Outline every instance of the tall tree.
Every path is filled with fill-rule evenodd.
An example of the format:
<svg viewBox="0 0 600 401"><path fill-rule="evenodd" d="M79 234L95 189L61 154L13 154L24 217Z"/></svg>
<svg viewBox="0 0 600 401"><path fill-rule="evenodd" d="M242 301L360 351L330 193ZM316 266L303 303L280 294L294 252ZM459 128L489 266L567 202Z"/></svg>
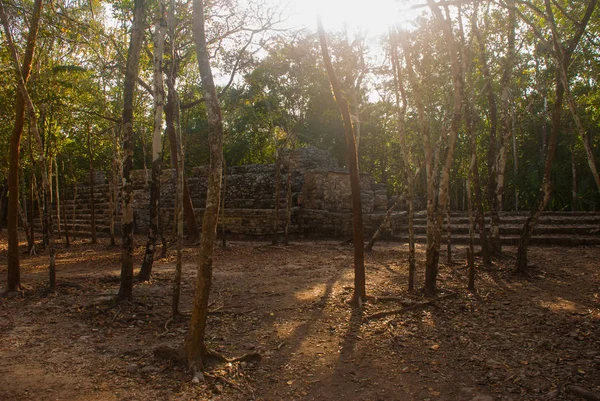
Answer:
<svg viewBox="0 0 600 401"><path fill-rule="evenodd" d="M198 270L196 279L194 303L190 325L183 348L184 356L189 367L194 370L202 369L204 359L208 352L205 342L206 321L208 314L208 303L212 281L213 254L219 210L223 161L223 127L221 110L209 61L205 28L205 13L203 0L193 0L193 28L196 53L202 84L202 90L206 105L209 130L210 161L206 205L198 254Z"/></svg>
<svg viewBox="0 0 600 401"><path fill-rule="evenodd" d="M344 124L344 130L347 148L346 154L350 176L353 216L354 267L354 294L352 300L354 306L361 307L362 303L366 300L366 283L364 261L364 233L362 204L360 188L360 179L358 165L358 157L352 120L348 103L344 96L341 86L335 74L329 53L325 32L320 19L318 21L318 29L324 63L329 77L334 96L340 110Z"/></svg>
<svg viewBox="0 0 600 401"><path fill-rule="evenodd" d="M561 43L561 39L555 29L551 29L552 42L554 47L557 66L557 71L555 81L555 101L552 113L552 127L545 160L543 179L537 200L522 228L517 254L515 272L522 273L528 268L528 250L529 242L539 218L549 202L552 191L552 168L555 158L559 133L562 127L561 123L564 98L569 96L568 77L568 67L590 20L597 5L597 0L590 0L587 4L581 21L576 21L574 34L567 43ZM551 1L545 0L545 13L544 18L549 25L555 26L553 11ZM537 31L534 25L530 24L539 40L543 38ZM541 10L537 10L538 15ZM524 21L529 21L524 17Z"/></svg>
<svg viewBox="0 0 600 401"><path fill-rule="evenodd" d="M120 301L131 299L133 287L133 253L134 249L133 226L133 183L131 179L131 171L133 167L133 146L134 142L133 133L133 104L135 88L139 70L140 53L142 45L145 14L144 0L134 0L134 14L126 66L123 94L123 108L121 129L123 141L123 159L122 194L122 229L123 233L121 265L121 283L117 298Z"/></svg>
<svg viewBox="0 0 600 401"><path fill-rule="evenodd" d="M7 277L7 290L12 291L19 290L21 286L20 275L18 219L19 198L18 200L20 147L22 134L25 121L25 112L26 108L24 95L21 91L17 91L15 106L15 119L11 136L9 153L8 198L8 211L7 220L8 243L7 262L8 266ZM36 45L43 0L35 0L31 19L29 23L29 29L22 64L16 66L17 74L21 76L25 86L29 78ZM11 36L10 25L4 7L4 3L0 1L0 10L7 40Z"/></svg>
<svg viewBox="0 0 600 401"><path fill-rule="evenodd" d="M414 199L415 175L411 166L411 153L408 147L409 143L407 139L406 126L407 96L401 72L401 67L398 55L398 41L397 36L400 34L396 32L390 32L390 42L392 69L394 78L394 87L398 124L398 134L400 141L402 160L407 183L407 193L406 197L408 204L408 223L409 245L409 260L408 291L414 290L414 281L416 268L415 245L414 220Z"/></svg>
<svg viewBox="0 0 600 401"><path fill-rule="evenodd" d="M454 154L456 143L462 120L463 90L463 73L459 57L459 49L453 31L450 16L444 17L438 5L432 0L426 0L434 15L436 22L440 25L450 56L450 66L452 74L452 84L453 88L452 101L452 114L447 136L448 137L445 157L440 174L437 198L437 205L434 204L436 200L428 197L428 205L427 210L428 216L427 233L428 239L426 257L425 286L425 294L431 296L435 294L437 290L438 265L442 231L441 230L447 205L450 180L450 172L454 159ZM434 165L430 168L433 172ZM433 242L429 241L432 236Z"/></svg>
<svg viewBox="0 0 600 401"><path fill-rule="evenodd" d="M49 252L50 259L49 264L49 286L52 290L56 284L55 261L56 253L55 248L53 231L52 216L51 182L47 169L48 165L44 150L43 142L38 129L38 123L36 111L28 91L26 85L19 63L17 50L12 38L12 34L9 27L9 23L3 8L0 4L0 18L4 27L8 46L14 66L16 76L19 90L23 98L30 119L29 126L31 133L36 139L38 150L38 156L36 160L38 167L41 172L44 192L44 219L47 223Z"/></svg>
<svg viewBox="0 0 600 401"><path fill-rule="evenodd" d="M162 71L164 43L166 31L165 7L163 1L160 1L157 10L154 37L153 76L154 127L152 141L152 170L150 194L150 221L145 254L141 269L137 277L141 281L145 281L150 279L156 246L156 242L159 229L159 224L160 182L162 160L161 147L164 100L163 69Z"/></svg>

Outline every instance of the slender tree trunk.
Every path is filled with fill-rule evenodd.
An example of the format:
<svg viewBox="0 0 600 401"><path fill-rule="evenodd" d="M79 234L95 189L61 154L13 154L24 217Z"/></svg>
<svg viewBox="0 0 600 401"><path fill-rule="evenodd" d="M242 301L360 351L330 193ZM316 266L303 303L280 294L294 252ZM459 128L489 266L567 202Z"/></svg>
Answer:
<svg viewBox="0 0 600 401"><path fill-rule="evenodd" d="M25 232L28 245L28 252L34 248L33 238L31 237L31 233L29 227L29 220L27 202L27 188L25 180L25 175L23 170L21 167L20 172L20 176L22 195L20 199L22 199L22 209L20 204L19 212L20 218L22 222L23 228ZM2 191L2 199L7 195L6 192L7 186L6 189Z"/></svg>
<svg viewBox="0 0 600 401"><path fill-rule="evenodd" d="M93 152L91 141L91 131L88 131L88 136L87 140L89 159L90 188L90 200L91 214L90 218L91 224L91 243L96 245L97 241L96 225L95 216L95 174Z"/></svg>
<svg viewBox="0 0 600 401"><path fill-rule="evenodd" d="M402 196L397 198L397 200L393 204L388 210L384 218L375 232L372 236L365 248L365 252L371 252L374 245L380 236L385 227L388 223L394 210L397 206L405 198Z"/></svg>
<svg viewBox="0 0 600 401"><path fill-rule="evenodd" d="M226 235L225 208L226 191L227 177L227 171L226 162L223 158L223 186L222 190L221 209L221 222L222 244L223 248L226 248L227 244Z"/></svg>
<svg viewBox="0 0 600 401"><path fill-rule="evenodd" d="M79 183L75 182L72 211L72 223L73 241L77 240L76 239L76 226L75 228L76 220L76 204L77 200L78 184Z"/></svg>
<svg viewBox="0 0 600 401"><path fill-rule="evenodd" d="M568 82L566 78L568 74L567 66L569 66L572 56L580 41L597 4L597 0L590 0L582 20L577 26L575 34L569 41L567 48L563 49L555 28L553 30L553 42L559 67L555 82L555 101L552 116L552 126L545 163L543 180L538 199L528 218L523 226L519 243L515 268L515 273L523 273L528 268L528 246L532 235L539 218L549 202L552 189L552 179L551 174L557 146L558 136L561 129L562 108L565 94L568 98ZM548 18L554 26L554 21L550 1L545 1Z"/></svg>
<svg viewBox="0 0 600 401"><path fill-rule="evenodd" d="M575 158L574 148L572 146L571 151L571 159L572 181L572 192L571 211L575 212L576 211L578 210L578 206L577 185L577 168Z"/></svg>
<svg viewBox="0 0 600 401"><path fill-rule="evenodd" d="M181 288L182 262L183 234L183 221L185 212L186 196L186 182L184 168L184 159L182 138L180 120L180 98L175 83L177 65L174 61L176 58L176 30L175 7L175 1L171 0L169 15L169 37L171 45L171 63L169 73L167 77L168 97L170 103L171 125L169 136L174 136L174 148L171 149L172 156L172 160L176 162L176 183L175 210L175 216L177 240L176 253L176 266L173 284L172 307L172 315L175 316L179 314L179 303Z"/></svg>
<svg viewBox="0 0 600 401"><path fill-rule="evenodd" d="M508 149L510 137L515 134L512 131L512 122L510 93L511 83L516 56L515 51L515 40L516 18L514 9L515 5L514 0L508 0L509 10L509 15L507 53L506 59L501 80L501 133L500 144L495 163L495 182L496 186L494 196L491 201L491 239L490 244L491 252L495 254L501 253L502 249L502 243L500 235L500 214L504 208L504 195L505 173Z"/></svg>
<svg viewBox="0 0 600 401"><path fill-rule="evenodd" d="M188 239L193 242L197 241L200 235L200 230L197 222L193 205L189 191L187 179L184 174L183 195L183 210L185 222L187 229ZM177 137L174 126L174 107L172 95L173 89L168 87L167 101L165 107L166 130L170 145L170 152L172 164L176 170L178 165L177 148ZM175 71L172 72L173 77L167 77L167 84L171 78L175 83Z"/></svg>
<svg viewBox="0 0 600 401"><path fill-rule="evenodd" d="M433 246L428 245L428 253L425 278L425 294L432 297L437 291L437 278L440 246L441 240L441 229L448 199L448 193L450 177L450 171L453 163L454 153L456 142L461 125L462 117L463 95L464 91L463 84L463 72L458 58L459 50L452 31L452 27L449 19L444 18L438 6L433 0L427 0L427 3L441 26L444 37L447 44L450 55L453 84L453 110L448 135L448 141L446 155L440 177L438 193L438 203L437 208L431 207L432 212L436 211L434 226L433 224L434 231ZM434 203L433 198L430 203Z"/></svg>
<svg viewBox="0 0 600 401"><path fill-rule="evenodd" d="M515 178L514 182L515 198L515 211L518 212L519 210L519 187L517 179L518 175L518 166L517 147L515 127L516 125L516 118L515 113L513 110L512 119L512 128L513 136L512 134L513 156L513 174Z"/></svg>
<svg viewBox="0 0 600 401"><path fill-rule="evenodd" d="M133 184L131 180L131 171L133 167L133 106L134 92L139 69L139 61L143 35L144 19L144 0L134 0L134 15L126 67L123 96L124 106L122 118L123 156L122 201L122 231L123 229L121 268L121 284L117 298L120 301L132 299L133 281L133 253L134 249L133 226Z"/></svg>
<svg viewBox="0 0 600 401"><path fill-rule="evenodd" d="M145 188L147 189L149 185L149 178L147 164L147 153L145 137L145 130L143 127L140 132L140 139L143 157L142 157L144 173L144 180Z"/></svg>
<svg viewBox="0 0 600 401"><path fill-rule="evenodd" d="M364 261L364 234L361 193L360 190L360 179L358 165L358 157L354 134L354 130L350 114L348 103L344 96L339 82L334 71L329 53L324 29L319 18L318 24L318 28L323 58L336 101L340 110L344 124L345 137L347 146L347 158L349 170L353 208L353 229L354 251L354 292L352 303L354 306L361 307L362 303L366 300L366 283Z"/></svg>
<svg viewBox="0 0 600 401"><path fill-rule="evenodd" d="M26 109L24 96L21 91L17 91L15 105L15 119L10 139L8 186L9 190L8 201L7 229L8 233L7 270L7 290L12 291L19 291L21 286L20 277L20 271L18 225L18 216L19 202L18 198L20 147L25 118ZM43 0L35 0L31 19L29 25L29 29L23 61L21 66L16 66L17 70L26 85L29 78L35 49ZM5 14L3 3L0 1L0 9L2 21L6 36L10 36L9 22Z"/></svg>
<svg viewBox="0 0 600 401"><path fill-rule="evenodd" d="M289 160L287 171L287 178L286 182L287 186L286 197L286 216L284 234L284 243L287 247L289 244L289 233L291 222L292 197L292 192L291 187L292 182L291 178L292 174L292 162L293 161Z"/></svg>
<svg viewBox="0 0 600 401"><path fill-rule="evenodd" d="M280 192L281 170L281 162L280 153L278 149L276 149L275 172L275 176L274 181L275 181L274 196L274 213L273 217L272 240L272 244L277 245L279 241L279 220ZM275 143L276 148L277 148L277 143Z"/></svg>
<svg viewBox="0 0 600 401"><path fill-rule="evenodd" d="M160 182L162 162L161 145L164 99L164 91L162 65L163 59L164 40L166 31L166 22L164 18L165 8L161 0L159 7L155 29L154 60L153 84L154 98L154 128L152 142L152 172L150 194L150 220L148 236L144 258L141 269L137 277L141 281L146 281L150 279L156 248L156 242L159 229L160 197Z"/></svg>
<svg viewBox="0 0 600 401"><path fill-rule="evenodd" d="M19 90L23 97L28 113L30 121L29 126L31 132L37 141L38 149L38 159L37 157L38 168L41 170L44 193L44 219L47 223L48 231L48 241L50 258L49 265L49 286L52 290L56 284L55 261L56 255L53 228L53 219L52 212L53 208L52 201L50 197L51 191L51 182L48 176L47 163L41 136L38 129L38 124L36 112L34 106L27 90L26 84L20 67L18 61L18 56L16 48L12 39L12 35L8 27L8 22L5 14L3 8L0 8L1 19L5 28L6 38L14 66L17 77Z"/></svg>
<svg viewBox="0 0 600 401"><path fill-rule="evenodd" d="M64 227L65 241L65 245L66 247L70 247L70 239L68 222L67 217L67 213L66 204L65 204L62 210L63 210Z"/></svg>
<svg viewBox="0 0 600 401"><path fill-rule="evenodd" d="M30 235L31 241L28 245L28 251L30 255L35 255L36 253L35 237L34 216L35 209L34 208L34 179L35 175L32 171L32 178L30 184L30 194L29 192L30 200L29 219Z"/></svg>
<svg viewBox="0 0 600 401"><path fill-rule="evenodd" d="M469 246L467 250L468 278L468 290L472 292L475 291L475 278L474 255L474 242L475 220L473 213L472 199L470 178L468 178L466 186L467 196L467 200L469 219ZM476 162L472 154L471 163L471 167L469 171L469 176L472 177L473 166Z"/></svg>
<svg viewBox="0 0 600 401"><path fill-rule="evenodd" d="M207 353L205 341L206 320L208 315L208 303L212 280L212 259L215 240L220 200L220 190L223 160L223 128L221 112L207 51L207 44L204 25L204 4L202 0L193 0L193 29L198 63L201 76L203 93L207 111L209 134L210 164L206 204L200 241L198 260L198 271L196 279L194 305L190 325L183 348L184 355L189 367L194 370L203 368L203 360Z"/></svg>
<svg viewBox="0 0 600 401"><path fill-rule="evenodd" d="M115 221L117 210L119 189L119 173L121 170L121 158L119 153L118 136L117 128L113 128L113 158L111 168L111 174L109 188L109 215L110 246L112 247L116 246Z"/></svg>
<svg viewBox="0 0 600 401"><path fill-rule="evenodd" d="M464 30L461 19L460 28L460 32L463 43L463 69L471 81L469 86L468 95L464 93L464 100L465 128L469 141L471 156L471 162L469 170L470 177L467 183L468 187L465 188L467 203L471 202L471 206L467 206L469 212L476 210L476 221L480 231L480 236L479 240L481 248L482 260L485 265L491 265L491 255L486 226L485 221L485 217L482 188L479 172L479 163L477 153L477 137L474 127L474 114L471 100L475 98L474 89L475 85L472 81L473 74L472 69L472 61L469 50L469 46L465 41ZM495 152L495 148L497 144L497 109L495 97L491 88L488 88L488 102L490 109L491 128L490 129L490 142L494 142L494 149L489 152ZM481 42L482 40L477 24L478 14L478 9L476 4L471 21L472 31L476 33L477 40ZM485 64L486 74L489 74L489 67L487 67L487 58L484 44L479 44L480 61ZM489 177L490 182L496 182L495 177L492 173ZM473 207L473 191L474 192L475 204ZM491 77L486 85L491 85ZM489 171L496 171L493 167ZM473 251L471 256L475 257Z"/></svg>
<svg viewBox="0 0 600 401"><path fill-rule="evenodd" d="M4 223L4 221L6 214L5 212L8 189L7 180L4 180L2 184L2 189L0 192L0 231L1 233ZM23 174L21 170L20 175L23 178Z"/></svg>
<svg viewBox="0 0 600 401"><path fill-rule="evenodd" d="M406 132L405 119L407 107L407 98L403 80L401 74L396 38L393 34L390 34L391 55L392 67L394 74L395 97L398 116L398 132L400 141L404 170L406 176L407 186L408 218L409 256L408 290L413 292L416 267L415 246L414 223L414 187L415 175L411 166L410 153L406 139ZM402 100L402 108L400 105L400 100ZM405 53L408 48L404 48Z"/></svg>
<svg viewBox="0 0 600 401"><path fill-rule="evenodd" d="M59 182L59 171L58 166L57 159L55 156L54 160L55 174L56 197L56 201L57 221L57 234L60 238L61 234L61 213L60 215L61 209L60 195Z"/></svg>
<svg viewBox="0 0 600 401"><path fill-rule="evenodd" d="M447 250L447 262L446 260L447 265L451 265L452 263L452 250L451 229L452 231L451 219L450 202L448 199L448 203L446 209L446 221L447 247L446 252Z"/></svg>

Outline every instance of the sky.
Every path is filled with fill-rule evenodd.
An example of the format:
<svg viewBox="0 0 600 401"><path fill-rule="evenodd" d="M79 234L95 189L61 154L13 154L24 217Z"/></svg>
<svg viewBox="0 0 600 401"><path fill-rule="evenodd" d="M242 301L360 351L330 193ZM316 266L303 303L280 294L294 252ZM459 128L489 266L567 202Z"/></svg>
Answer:
<svg viewBox="0 0 600 401"><path fill-rule="evenodd" d="M329 31L343 31L345 24L351 30L359 29L367 31L369 35L376 36L387 32L390 26L397 25L406 25L423 11L414 10L410 8L412 4L417 4L418 0L271 0L287 4L287 8L291 14L287 22L291 26L304 26L315 29L317 14L322 17L324 28Z"/></svg>

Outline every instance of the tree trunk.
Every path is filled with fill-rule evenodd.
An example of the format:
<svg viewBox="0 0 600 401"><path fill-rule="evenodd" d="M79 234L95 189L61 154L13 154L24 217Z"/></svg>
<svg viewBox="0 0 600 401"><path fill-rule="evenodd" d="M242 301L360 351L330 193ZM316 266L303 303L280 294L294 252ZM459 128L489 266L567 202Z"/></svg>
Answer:
<svg viewBox="0 0 600 401"><path fill-rule="evenodd" d="M163 16L165 11L164 3L161 0L157 14L157 21L155 27L154 60L153 80L154 104L154 126L152 142L152 170L150 194L150 218L148 236L144 258L140 271L137 277L139 281L146 281L150 279L156 248L156 242L159 229L160 180L162 163L161 145L164 99L163 73L162 69L164 42L166 30L166 22Z"/></svg>
<svg viewBox="0 0 600 401"><path fill-rule="evenodd" d="M121 169L120 156L118 148L118 133L117 128L113 128L113 158L111 168L111 174L109 186L109 220L110 246L112 247L116 246L115 225L115 219L117 211L118 200L119 172ZM76 194L77 185L74 189Z"/></svg>
<svg viewBox="0 0 600 401"><path fill-rule="evenodd" d="M398 197L397 199L389 209L384 217L378 228L372 236L365 248L365 252L371 252L374 245L380 236L383 230L388 223L394 210L397 206L405 197Z"/></svg>
<svg viewBox="0 0 600 401"><path fill-rule="evenodd" d="M212 259L215 240L220 200L220 188L222 176L223 142L223 127L220 107L209 62L204 24L205 20L203 0L193 0L193 29L198 63L202 82L202 86L207 112L209 132L210 166L208 180L207 197L199 248L198 263L198 271L196 279L194 305L190 325L183 348L183 352L189 367L194 370L203 368L203 360L207 353L205 341L206 320L208 315L208 303L212 281Z"/></svg>
<svg viewBox="0 0 600 401"><path fill-rule="evenodd" d="M221 209L221 223L222 245L225 249L227 245L226 239L226 235L225 212L225 205L226 193L227 175L226 162L223 158L223 186L222 190Z"/></svg>
<svg viewBox="0 0 600 401"><path fill-rule="evenodd" d="M5 211L7 205L6 204L8 189L7 180L4 180L2 184L2 189L0 192L0 231L1 233L3 227L6 214ZM22 178L23 175L22 170L20 174Z"/></svg>
<svg viewBox="0 0 600 401"><path fill-rule="evenodd" d="M472 197L471 188L471 182L473 167L475 163L475 159L472 154L471 163L471 167L469 171L469 177L466 184L467 198L467 203L469 219L469 246L467 250L468 278L468 290L472 292L475 291L475 279L474 256L474 242L475 220L473 213Z"/></svg>
<svg viewBox="0 0 600 401"><path fill-rule="evenodd" d="M408 291L414 291L414 278L416 269L415 246L414 223L414 183L415 175L411 167L410 158L411 152L409 151L406 139L406 132L405 119L407 107L407 96L402 78L397 48L398 45L394 36L390 33L390 40L392 68L394 72L394 80L396 107L398 114L398 132L400 141L404 170L406 176L407 186L408 218L409 258ZM402 100L402 108L400 105L400 100Z"/></svg>
<svg viewBox="0 0 600 401"><path fill-rule="evenodd" d="M65 247L70 247L70 239L68 222L67 217L67 212L66 207L63 207L63 217L64 223L65 243ZM66 206L66 205L67 204L63 205Z"/></svg>
<svg viewBox="0 0 600 401"><path fill-rule="evenodd" d="M23 97L30 121L29 126L31 133L36 139L38 147L38 156L37 160L38 168L41 170L44 193L44 219L47 223L48 231L48 240L50 260L49 263L49 288L54 289L56 284L55 261L56 255L53 231L53 219L52 212L53 208L52 201L50 197L51 191L51 182L48 176L47 163L41 136L39 132L36 112L33 104L28 92L24 78L18 62L18 55L12 37L4 10L0 7L0 12L6 35L6 39L12 59L17 77L19 90Z"/></svg>
<svg viewBox="0 0 600 401"><path fill-rule="evenodd" d="M451 265L452 263L452 250L451 229L452 229L451 224L450 202L449 200L446 209L446 221L447 247L446 252L447 250L447 262L446 260L447 265Z"/></svg>
<svg viewBox="0 0 600 401"><path fill-rule="evenodd" d="M172 62L167 81L169 90L169 94L172 104L172 126L175 139L176 169L176 183L175 214L177 241L176 252L176 267L173 285L172 308L172 315L175 316L179 314L179 303L181 287L182 263L183 231L183 224L185 205L185 188L184 159L182 138L180 120L180 99L175 84L176 68L176 64ZM175 46L176 37L174 0L172 0L171 4L169 20L169 30L171 46L171 59L174 60L176 56L175 50Z"/></svg>
<svg viewBox="0 0 600 401"><path fill-rule="evenodd" d="M188 239L193 242L197 241L200 235L200 230L197 222L193 205L188 187L187 179L184 174L183 193L183 210L185 222L187 229ZM170 145L170 152L172 164L176 170L178 165L177 146L177 134L175 133L174 122L174 108L172 94L172 88L169 88L169 91L167 95L167 101L165 105L165 109L166 129ZM171 78L175 83L175 70L171 73L172 77L167 76L167 83Z"/></svg>
<svg viewBox="0 0 600 401"><path fill-rule="evenodd" d="M516 17L514 9L515 5L514 0L508 0L509 10L509 15L507 53L506 59L501 80L501 131L500 146L494 166L495 172L495 180L496 188L490 203L491 207L491 232L490 249L492 253L497 254L502 252L502 244L500 236L500 214L503 210L504 196L505 172L509 142L510 137L515 134L512 130L512 116L510 95L511 79L515 62L515 37Z"/></svg>
<svg viewBox="0 0 600 401"><path fill-rule="evenodd" d="M571 148L571 159L572 181L572 192L571 211L575 212L576 211L578 210L578 206L577 185L577 170L575 158L574 148L572 146Z"/></svg>
<svg viewBox="0 0 600 401"><path fill-rule="evenodd" d="M528 267L528 245L538 220L550 199L552 188L552 180L551 173L556 151L558 137L561 127L562 108L565 94L568 98L568 69L572 56L580 41L597 4L597 0L589 0L582 22L578 24L576 33L570 40L567 48L563 49L556 31L553 25L553 41L558 67L555 83L555 102L552 114L552 126L546 158L543 179L537 201L522 229L515 267L515 273L523 273ZM548 18L553 23L553 16L550 3L545 1Z"/></svg>
<svg viewBox="0 0 600 401"><path fill-rule="evenodd" d="M453 163L454 153L458 132L461 128L463 99L463 75L461 65L458 58L459 50L453 35L452 28L450 20L443 17L438 5L432 0L427 0L427 3L441 26L445 40L447 44L450 55L453 84L453 108L451 121L448 134L448 145L439 183L438 196L438 203L434 223L433 221L434 239L432 247L428 244L428 254L426 267L425 288L425 295L432 296L437 292L437 279L439 254L441 239L441 229L448 199L448 193L450 177L450 171ZM432 204L431 211L435 210ZM433 205L434 200L430 199Z"/></svg>
<svg viewBox="0 0 600 401"><path fill-rule="evenodd" d="M78 184L79 183L75 182L74 193L73 197L72 218L72 225L73 241L77 240L76 239L76 226L75 228L76 220L76 204L77 200Z"/></svg>
<svg viewBox="0 0 600 401"><path fill-rule="evenodd" d="M319 18L318 23L318 28L323 58L336 101L340 110L344 124L344 129L347 148L347 160L349 169L351 190L353 207L353 229L354 251L354 292L352 303L354 306L361 307L362 303L366 300L366 283L364 261L364 235L361 194L360 189L360 179L358 165L358 157L354 134L354 130L350 114L348 103L343 94L342 89L334 71L329 53L324 29Z"/></svg>
<svg viewBox="0 0 600 401"><path fill-rule="evenodd" d="M7 290L16 291L20 290L20 268L18 226L18 216L19 202L18 198L20 146L25 119L25 100L21 91L17 91L15 105L15 120L10 139L9 155L8 194L7 234L8 240L7 263ZM21 66L16 66L17 72L22 78L25 85L29 79L36 43L43 0L35 0L27 38L26 47ZM2 2L0 2L0 11L6 36L10 36L9 22L6 16Z"/></svg>
<svg viewBox="0 0 600 401"><path fill-rule="evenodd" d="M56 200L57 222L57 234L60 239L61 233L61 213L60 215L61 208L59 184L59 172L57 160L57 156L54 159L55 180Z"/></svg>
<svg viewBox="0 0 600 401"><path fill-rule="evenodd" d="M286 207L286 216L284 234L284 243L286 246L289 245L289 232L291 223L292 201L292 162L290 157L287 168L287 176ZM292 150L294 150L296 146L292 146Z"/></svg>
<svg viewBox="0 0 600 401"><path fill-rule="evenodd" d="M30 190L29 197L30 195L29 216L30 238L31 242L28 243L28 254L32 255L36 254L35 236L34 217L34 210L35 212L34 205L34 173L32 173L32 178L30 184Z"/></svg>
<svg viewBox="0 0 600 401"><path fill-rule="evenodd" d="M96 245L97 241L96 225L95 216L95 175L94 164L93 151L91 141L91 131L88 131L88 145L89 163L90 185L90 200L91 214L90 218L91 224L91 243Z"/></svg>
<svg viewBox="0 0 600 401"><path fill-rule="evenodd" d="M475 101L475 96L474 91L475 85L471 78L469 93L464 95L465 121L465 128L469 141L471 156L471 161L469 171L470 177L467 183L468 187L466 189L467 206L469 213L476 209L476 219L480 232L480 236L479 240L481 248L482 260L485 265L491 265L491 255L486 226L482 189L479 171L479 163L477 153L477 137L474 127L474 114L471 100ZM468 46L464 40L464 31L461 23L461 36L463 39L463 68L468 77L473 77L471 67L472 61L468 54ZM495 97L491 88L489 88L488 99L490 110L490 120L497 120L496 102ZM477 40L482 41L477 24L478 12L477 4L471 21L472 30L476 33ZM490 123L495 126L490 129L490 142L494 142L494 148L497 143L496 132L497 121ZM479 44L480 59L482 63L487 64L487 58L484 44ZM496 182L495 177L493 174L488 177L491 182ZM475 200L475 206L473 206L473 191ZM486 65L487 72L489 75L489 69ZM492 166L491 172L496 171ZM487 83L491 86L491 80ZM495 148L489 152L495 152ZM475 253L471 252L473 257Z"/></svg>
<svg viewBox="0 0 600 401"><path fill-rule="evenodd" d="M277 245L279 241L279 217L280 195L281 168L281 162L280 153L277 147L277 141L275 138L276 156L275 164L274 191L274 213L273 217L272 238L272 244Z"/></svg>
<svg viewBox="0 0 600 401"><path fill-rule="evenodd" d="M123 229L121 268L121 283L117 298L120 301L132 299L133 281L133 253L134 249L133 226L133 184L131 180L131 171L133 167L133 108L134 92L139 69L139 61L143 35L144 19L144 0L134 0L134 14L127 60L123 93L124 105L122 117L123 157L122 198L122 231Z"/></svg>

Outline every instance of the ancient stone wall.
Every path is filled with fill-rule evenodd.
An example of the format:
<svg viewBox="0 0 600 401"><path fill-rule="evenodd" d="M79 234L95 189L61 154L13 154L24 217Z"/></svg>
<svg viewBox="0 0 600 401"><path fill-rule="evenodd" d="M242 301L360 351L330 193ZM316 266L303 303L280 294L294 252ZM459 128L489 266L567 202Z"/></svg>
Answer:
<svg viewBox="0 0 600 401"><path fill-rule="evenodd" d="M284 230L288 170L291 174L292 210L290 233L303 236L350 236L352 232L352 208L349 175L345 169L339 168L336 161L326 152L313 147L309 147L282 154L279 201L280 221L279 232ZM239 236L262 236L272 234L275 203L275 164L227 167L225 178L225 226L228 233ZM385 187L375 183L369 174L361 174L361 193L367 234L374 231L385 214L388 202ZM146 175L150 171L136 170L131 173L134 189L134 216L136 233L147 233L149 221L149 189ZM188 172L188 184L197 219L201 222L206 200L208 167L197 167ZM175 200L175 170L170 169L162 171L161 182L161 214L167 229L173 226L173 211ZM103 175L99 172L96 176L97 222L100 233L106 232L108 225L108 186ZM88 212L89 190L85 184L80 187L80 198L76 207ZM71 198L72 188L67 191Z"/></svg>

